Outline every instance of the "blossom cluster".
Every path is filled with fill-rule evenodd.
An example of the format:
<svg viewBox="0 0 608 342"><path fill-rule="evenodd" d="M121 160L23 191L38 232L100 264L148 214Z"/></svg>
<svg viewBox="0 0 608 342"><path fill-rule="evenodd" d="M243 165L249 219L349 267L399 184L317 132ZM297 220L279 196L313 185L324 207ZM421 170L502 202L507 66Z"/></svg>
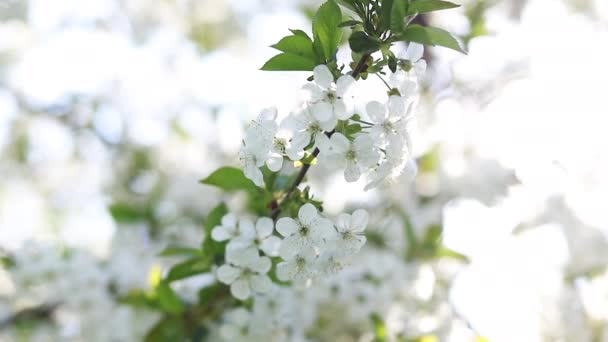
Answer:
<svg viewBox="0 0 608 342"><path fill-rule="evenodd" d="M361 115L355 115L356 102L352 92L357 83L351 75L342 75L336 81L330 69L325 64L314 67L314 80L303 87L307 95L306 103L277 123L278 113L276 108L268 108L262 111L246 130L243 147L240 152L240 159L246 176L259 186L264 186L263 174L260 169L265 164L270 171L276 172L282 169L285 159L298 162L310 154L313 149L318 148L323 161L330 165L344 169L344 179L349 182L357 182L365 173L370 177L366 189L376 187L386 179L393 179L401 174L408 164L413 167L411 159L411 126L413 119L413 110L417 102L419 79L423 76L426 66L423 56L423 45L410 43L407 49L400 57L401 69L390 75L388 97L385 101L371 101L364 106L369 121L361 120ZM341 129L340 123L354 124L362 129L358 132L353 134Z"/></svg>
<svg viewBox="0 0 608 342"><path fill-rule="evenodd" d="M359 251L367 240L363 234L368 222L368 213L360 208L352 214L340 214L337 218L335 224L330 220L322 216L312 204L308 203L300 207L297 218L284 217L278 220L275 227L272 219L267 217L258 218L255 224L248 218L238 218L233 214L228 214L222 218L222 224L213 229L212 238L217 241L227 241L225 257L226 263L217 269L216 273L218 281L230 285L231 294L238 299L245 300L253 295L268 293L273 285L268 274L272 267L273 260L270 258L275 258L277 278L282 281L291 281L304 284L319 276L336 273L348 260L347 259Z"/></svg>

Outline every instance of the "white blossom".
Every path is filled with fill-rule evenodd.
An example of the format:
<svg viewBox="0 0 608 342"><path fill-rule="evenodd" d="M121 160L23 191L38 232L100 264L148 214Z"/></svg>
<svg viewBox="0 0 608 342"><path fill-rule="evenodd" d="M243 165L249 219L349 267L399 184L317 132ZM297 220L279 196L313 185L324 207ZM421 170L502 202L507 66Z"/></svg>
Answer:
<svg viewBox="0 0 608 342"><path fill-rule="evenodd" d="M349 75L341 76L335 83L332 73L326 65L319 65L313 69L314 77L314 82L306 85L305 88L310 94L310 102L313 115L320 121L328 121L336 118L340 120L345 120L351 117L353 113L352 97L349 93L356 79Z"/></svg>
<svg viewBox="0 0 608 342"><path fill-rule="evenodd" d="M427 66L426 62L423 58L424 52L424 46L417 43L412 42L408 44L408 45L406 50L398 55L397 57L402 60L402 65L406 72L412 73L419 79L423 76L426 70Z"/></svg>
<svg viewBox="0 0 608 342"><path fill-rule="evenodd" d="M243 341L247 339L249 334L249 327L251 319L251 313L244 308L237 308L227 312L224 316L224 321L220 328L220 335L224 340L228 341L243 340Z"/></svg>
<svg viewBox="0 0 608 342"><path fill-rule="evenodd" d="M320 246L323 242L324 238L333 230L331 221L318 215L316 208L312 204L308 203L300 207L297 220L289 217L284 217L278 220L276 227L278 232L285 237L281 244L279 251L279 255L286 260L292 259L295 255L304 250L310 249Z"/></svg>
<svg viewBox="0 0 608 342"><path fill-rule="evenodd" d="M335 226L338 234L337 235L335 243L337 253L349 255L358 252L365 243L366 239L364 231L368 223L369 217L368 213L362 209L358 209L351 215L344 213L340 214L336 219Z"/></svg>
<svg viewBox="0 0 608 342"><path fill-rule="evenodd" d="M407 126L408 122L411 118L411 110L412 106L404 97L398 96L391 96L385 105L377 101L372 101L366 105L366 109L367 113L374 124L370 130L370 134L373 139L377 141L379 146L385 146L388 142L387 138L392 135L398 135L404 139L408 136Z"/></svg>
<svg viewBox="0 0 608 342"><path fill-rule="evenodd" d="M358 180L363 173L368 171L371 167L376 165L380 158L379 152L375 146L374 142L368 134L360 134L352 142L341 133L334 133L330 139L326 139L320 140L319 148L324 155L325 160L333 159L333 162L345 168L344 173L346 182L354 182Z"/></svg>
<svg viewBox="0 0 608 342"><path fill-rule="evenodd" d="M250 247L255 247L262 251L267 255L272 256L278 256L278 250L281 240L278 236L273 235L274 229L274 224L271 218L266 217L262 217L257 219L254 229L254 234L242 234L232 240L228 248L239 249L246 249Z"/></svg>
<svg viewBox="0 0 608 342"><path fill-rule="evenodd" d="M216 270L216 274L219 281L230 286L231 293L236 299L244 300L248 298L254 293L265 293L271 289L272 283L270 279L266 274L271 268L271 260L267 257L260 257L256 249L251 248L242 250L234 251L225 255L228 263L221 266Z"/></svg>
<svg viewBox="0 0 608 342"><path fill-rule="evenodd" d="M239 220L235 214L230 213L221 218L221 225L214 227L211 233L212 240L221 241L243 239L249 239L255 236L255 229L252 221L245 218Z"/></svg>
<svg viewBox="0 0 608 342"><path fill-rule="evenodd" d="M318 273L317 264L316 266L317 256L315 252L312 248L306 248L298 251L295 254L291 255L291 258L278 264L277 267L277 276L280 280L287 281L293 280L298 281L306 281L314 277Z"/></svg>

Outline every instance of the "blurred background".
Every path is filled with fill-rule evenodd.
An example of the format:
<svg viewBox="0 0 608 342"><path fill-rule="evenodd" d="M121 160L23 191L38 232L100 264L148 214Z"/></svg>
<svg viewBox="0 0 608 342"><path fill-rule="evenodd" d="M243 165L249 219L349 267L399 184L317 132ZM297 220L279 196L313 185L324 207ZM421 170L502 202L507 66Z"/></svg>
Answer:
<svg viewBox="0 0 608 342"><path fill-rule="evenodd" d="M320 0L0 0L0 333L0 341L140 341L158 318L160 313L119 300L132 291L150 287L151 280L172 261L157 256L164 247L176 244L198 246L203 236L201 225L208 211L224 200L234 209L242 208L243 199L196 183L221 165L236 165L244 127L263 107L276 106L284 116L301 101L299 90L309 74L296 72L263 72L258 69L274 52L269 46L288 34L288 28L310 31L310 20ZM405 179L391 187L363 193L361 183L347 185L340 174L314 178L325 170L312 168L313 192L325 200L325 210L332 215L352 206L380 206L389 199L408 214L417 236L425 236L429 227L440 227L442 245L467 257L467 262L454 268L450 262L413 256L407 262L429 265L428 291L444 287L442 297L460 324L446 333L441 331L442 312L431 313L417 325L417 336L432 336L439 341L542 341L608 341L608 151L606 85L608 78L608 0L461 0L462 7L422 18L461 37L468 47L468 56L437 47L426 50L428 66L413 144L420 171L413 181ZM179 294L187 298L210 279L201 277L179 284ZM371 79L358 89L360 98L374 98L385 90ZM345 46L338 56L346 63L350 55Z"/></svg>

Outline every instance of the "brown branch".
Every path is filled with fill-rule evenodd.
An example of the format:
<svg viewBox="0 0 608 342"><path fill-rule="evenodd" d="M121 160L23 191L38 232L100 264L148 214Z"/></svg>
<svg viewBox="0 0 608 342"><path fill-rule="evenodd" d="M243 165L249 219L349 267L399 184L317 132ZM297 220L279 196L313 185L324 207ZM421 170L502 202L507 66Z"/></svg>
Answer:
<svg viewBox="0 0 608 342"><path fill-rule="evenodd" d="M281 201L277 203L273 210L271 215L272 219L276 221L281 211L281 206L285 204L300 184L304 179L307 173L311 166L311 163L305 163L294 181ZM358 76L368 68L367 61L371 56L370 54L363 54L361 58L358 63L352 71L351 76L356 79ZM314 159L319 156L320 151L318 148L315 148L311 156L310 160ZM329 132L325 133L329 138L336 130Z"/></svg>

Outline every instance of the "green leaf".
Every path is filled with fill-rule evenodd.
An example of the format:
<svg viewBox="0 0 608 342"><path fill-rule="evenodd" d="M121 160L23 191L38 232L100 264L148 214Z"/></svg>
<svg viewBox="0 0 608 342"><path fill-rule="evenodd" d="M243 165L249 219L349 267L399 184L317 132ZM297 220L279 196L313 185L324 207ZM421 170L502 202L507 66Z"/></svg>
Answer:
<svg viewBox="0 0 608 342"><path fill-rule="evenodd" d="M449 249L445 247L440 247L436 252L436 256L440 258L450 258L458 260L466 263L470 262L470 260L467 256L453 250Z"/></svg>
<svg viewBox="0 0 608 342"><path fill-rule="evenodd" d="M143 342L158 342L181 341L187 341L187 330L184 321L178 317L168 316L163 318L155 325L151 329L146 335Z"/></svg>
<svg viewBox="0 0 608 342"><path fill-rule="evenodd" d="M261 70L268 71L312 71L316 65L314 60L289 53L283 53L273 57L264 64L261 68Z"/></svg>
<svg viewBox="0 0 608 342"><path fill-rule="evenodd" d="M319 53L323 55L326 61L333 60L336 53L343 34L342 29L338 26L342 21L342 14L340 8L334 0L329 0L322 5L321 5L314 18L313 19L313 33L315 50Z"/></svg>
<svg viewBox="0 0 608 342"><path fill-rule="evenodd" d="M343 6L355 12L356 13L358 13L357 6L358 3L359 5L359 1L357 0L338 0L338 3Z"/></svg>
<svg viewBox="0 0 608 342"><path fill-rule="evenodd" d="M160 254L160 256L168 257L173 256L187 256L192 257L201 256L201 251L197 249L193 248L183 247L166 247Z"/></svg>
<svg viewBox="0 0 608 342"><path fill-rule="evenodd" d="M192 258L185 261L177 264L172 267L169 271L167 276L164 282L168 283L190 277L194 275L205 273L211 271L212 262L212 258L209 256L202 258L200 257L196 258Z"/></svg>
<svg viewBox="0 0 608 342"><path fill-rule="evenodd" d="M416 0L410 2L407 15L412 15L417 13L419 14L424 13L441 10L455 8L461 6L451 2L440 0Z"/></svg>
<svg viewBox="0 0 608 342"><path fill-rule="evenodd" d="M291 54L310 59L314 62L316 60L316 56L313 49L313 44L311 39L307 36L305 37L301 35L291 35L283 38L277 43L271 46L272 47L280 51Z"/></svg>
<svg viewBox="0 0 608 342"><path fill-rule="evenodd" d="M246 177L241 169L233 167L223 167L218 169L206 178L200 181L203 184L215 186L225 191L232 191L243 190L254 193L259 192L259 188L250 180Z"/></svg>
<svg viewBox="0 0 608 342"><path fill-rule="evenodd" d="M352 50L357 53L372 53L378 50L381 46L381 42L374 38L369 36L365 32L357 31L352 34L349 39L349 43Z"/></svg>
<svg viewBox="0 0 608 342"><path fill-rule="evenodd" d="M425 27L418 25L410 25L400 37L403 40L411 42L415 42L426 45L440 46L452 49L467 54L460 41L447 31L434 27Z"/></svg>
<svg viewBox="0 0 608 342"><path fill-rule="evenodd" d="M226 243L216 241L211 238L211 231L217 226L221 224L221 219L228 213L228 209L224 203L221 203L216 207L209 213L205 222L205 237L202 244L202 251L205 256L212 262L219 258L219 257L223 256L224 250Z"/></svg>
<svg viewBox="0 0 608 342"><path fill-rule="evenodd" d="M374 328L375 339L374 341L378 342L382 342L387 341L388 337L388 335L385 323L379 315L375 313L373 313L370 317L371 320Z"/></svg>
<svg viewBox="0 0 608 342"><path fill-rule="evenodd" d="M157 288L156 291L158 297L159 303L162 309L169 313L176 314L182 313L184 309L184 306L181 300L169 285L169 284L165 282L161 282Z"/></svg>
<svg viewBox="0 0 608 342"><path fill-rule="evenodd" d="M405 21L407 14L407 2L400 0L394 0L392 5L390 19L390 29L393 34L398 34L404 31L406 25Z"/></svg>
<svg viewBox="0 0 608 342"><path fill-rule="evenodd" d="M380 31L384 31L388 30L391 26L391 14L393 7L393 0L383 0L382 5L381 3L380 23L379 25Z"/></svg>
<svg viewBox="0 0 608 342"><path fill-rule="evenodd" d="M147 215L146 209L143 206L130 203L122 202L113 203L109 208L110 213L116 222L123 223L132 223L144 220L146 219Z"/></svg>
<svg viewBox="0 0 608 342"><path fill-rule="evenodd" d="M339 24L338 27L351 27L364 24L363 23L363 22L355 20L348 20Z"/></svg>
<svg viewBox="0 0 608 342"><path fill-rule="evenodd" d="M289 29L290 32L292 32L292 34L297 36L301 36L308 39L312 41L312 40L308 35L307 33L302 30L296 29Z"/></svg>

